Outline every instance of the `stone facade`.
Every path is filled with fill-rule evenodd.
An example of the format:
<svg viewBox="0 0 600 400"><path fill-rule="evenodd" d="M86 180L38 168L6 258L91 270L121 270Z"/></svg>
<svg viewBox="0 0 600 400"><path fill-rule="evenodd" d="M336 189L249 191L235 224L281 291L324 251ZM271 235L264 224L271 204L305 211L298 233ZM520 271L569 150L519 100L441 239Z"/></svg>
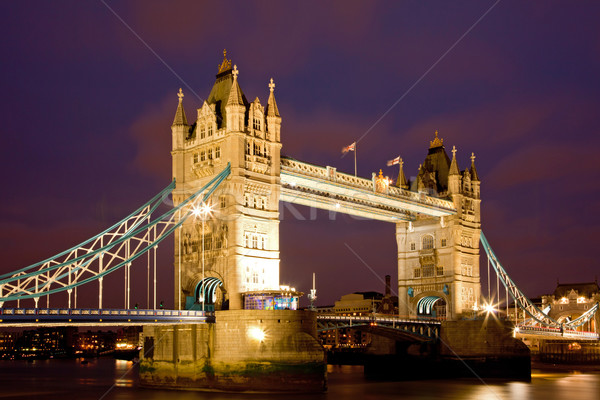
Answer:
<svg viewBox="0 0 600 400"><path fill-rule="evenodd" d="M399 314L408 317L415 317L420 314L451 319L455 319L470 312L476 304L480 304L479 239L481 230L480 207L480 183L474 163L475 155L471 155L471 167L460 172L456 158L456 148L452 150L452 161L448 156L443 145L443 139L438 138L436 131L435 139L431 141L427 157L420 167L416 180L412 182L407 181L401 168L397 184L426 195L452 199L457 212L455 215L437 218L417 214L414 221L396 223L396 233L398 252L398 278ZM428 301L433 304L428 313L426 307L420 308Z"/></svg>
<svg viewBox="0 0 600 400"><path fill-rule="evenodd" d="M185 389L208 389L234 391L270 391L318 392L326 390L326 362L323 348L316 338L316 312L281 310L275 311L231 310L216 312L216 323L212 324L156 326L145 326L143 357L140 364L140 381L143 386Z"/></svg>
<svg viewBox="0 0 600 400"><path fill-rule="evenodd" d="M183 93L179 92L179 102L172 128L172 145L173 177L177 182L173 197L175 206L198 190L231 163L231 174L211 197L210 206L212 210L209 215L190 218L175 232L175 255L174 259L175 281L175 307L198 308L199 287L203 277L220 283L215 294L215 308L220 309L239 309L243 307L241 293L246 291L273 290L279 289L279 203L280 192L279 177L281 143L280 138L281 119L275 100L273 79L268 86L270 91L266 107L262 106L258 98L249 103L240 87L237 68L225 57L219 68L212 90L197 113L196 122L188 124L183 105ZM202 258L204 258L204 276L202 272Z"/></svg>

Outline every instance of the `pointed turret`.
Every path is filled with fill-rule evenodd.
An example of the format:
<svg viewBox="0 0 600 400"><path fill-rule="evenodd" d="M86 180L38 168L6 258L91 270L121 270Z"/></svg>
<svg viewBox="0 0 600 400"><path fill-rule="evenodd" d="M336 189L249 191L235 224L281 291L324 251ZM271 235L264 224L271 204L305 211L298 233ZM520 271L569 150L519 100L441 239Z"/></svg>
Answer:
<svg viewBox="0 0 600 400"><path fill-rule="evenodd" d="M240 87L238 83L237 78L239 72L236 65L232 72L233 77L233 81L227 102L227 106L233 105L240 106L244 106L243 97Z"/></svg>
<svg viewBox="0 0 600 400"><path fill-rule="evenodd" d="M185 113L182 102L183 100L184 95L181 88L180 88L178 93L179 101L178 105L172 126L181 125L188 125Z"/></svg>
<svg viewBox="0 0 600 400"><path fill-rule="evenodd" d="M399 163L400 167L399 168L398 178L397 179L396 186L401 188L403 189L407 189L409 188L408 183L403 170L403 166L404 162L403 162L402 158L400 158Z"/></svg>
<svg viewBox="0 0 600 400"><path fill-rule="evenodd" d="M183 144L187 136L189 129L185 113L182 102L184 96L181 87L177 95L179 99L178 105L172 126L172 150L183 148Z"/></svg>
<svg viewBox="0 0 600 400"><path fill-rule="evenodd" d="M243 95L239 86L237 79L239 72L235 64L232 72L233 80L227 101L225 108L227 121L227 130L232 131L243 131L245 127L244 124L246 108L244 104Z"/></svg>
<svg viewBox="0 0 600 400"><path fill-rule="evenodd" d="M456 155L457 150L455 146L453 146L452 151L452 159L448 175L448 191L450 195L460 193L460 180L461 178L460 171L457 164Z"/></svg>
<svg viewBox="0 0 600 400"><path fill-rule="evenodd" d="M476 168L474 163L475 157L474 153L472 153L471 158L472 163L470 168L471 178L474 181L480 181L478 176Z"/></svg>
<svg viewBox="0 0 600 400"><path fill-rule="evenodd" d="M472 188L473 194L476 199L480 199L480 185L481 183L474 163L475 157L474 153L472 153L471 158L471 164L470 171L472 183Z"/></svg>
<svg viewBox="0 0 600 400"><path fill-rule="evenodd" d="M267 110L267 116L281 117L280 116L274 95L274 91L275 85L272 77L269 84L270 94L268 99Z"/></svg>
<svg viewBox="0 0 600 400"><path fill-rule="evenodd" d="M267 131L270 135L270 139L275 141L280 142L281 117L279 113L274 94L275 85L271 77L269 85L270 94L268 100L266 113L267 115Z"/></svg>
<svg viewBox="0 0 600 400"><path fill-rule="evenodd" d="M449 175L460 175L460 172L457 164L456 157L456 153L457 151L455 146L453 146L452 151L452 159L449 171Z"/></svg>

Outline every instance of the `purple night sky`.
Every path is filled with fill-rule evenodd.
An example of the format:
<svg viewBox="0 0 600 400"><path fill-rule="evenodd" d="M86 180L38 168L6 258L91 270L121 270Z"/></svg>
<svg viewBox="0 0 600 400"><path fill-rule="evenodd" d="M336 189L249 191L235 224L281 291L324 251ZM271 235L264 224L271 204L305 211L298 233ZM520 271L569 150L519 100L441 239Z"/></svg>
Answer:
<svg viewBox="0 0 600 400"><path fill-rule="evenodd" d="M593 281L600 270L596 255L600 233L600 160L596 154L600 146L600 5L596 2L563 2L469 1L456 4L443 1L412 2L309 2L276 4L269 2L114 2L22 1L0 3L1 60L0 64L1 136L0 272L5 273L40 260L80 242L124 217L171 181L171 125L177 104L176 92L182 86L189 120L211 89L224 47L239 70L240 86L250 101L257 97L266 105L269 79L274 77L276 98L282 117L282 154L352 173L353 156L341 158L340 150L371 130L358 144L358 173L366 178L380 169L395 180L398 166L386 167L386 161L402 155L407 176L415 176L436 129L444 140L447 152L456 144L460 169L467 167L473 151L481 180L483 230L514 281L531 297L554 291L557 277L562 282ZM309 209L296 207L306 218L301 221L284 209L281 225L281 281L308 293L313 270L317 273L318 305L331 304L342 295L354 291L383 290L382 275L397 276L394 224L360 220L340 214L333 222L326 211L311 219ZM160 297L173 306L172 241L160 247ZM107 306L122 306L122 272L104 284L113 287ZM131 301L145 305L145 262L141 263ZM84 291L94 300L97 283ZM132 33L109 7L136 33ZM347 248L351 247L369 267Z"/></svg>

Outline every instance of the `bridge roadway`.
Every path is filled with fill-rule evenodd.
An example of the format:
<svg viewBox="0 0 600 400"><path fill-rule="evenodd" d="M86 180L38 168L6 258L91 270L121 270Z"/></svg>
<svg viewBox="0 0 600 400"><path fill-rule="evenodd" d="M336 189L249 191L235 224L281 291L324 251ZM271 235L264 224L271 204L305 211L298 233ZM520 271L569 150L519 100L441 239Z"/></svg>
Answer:
<svg viewBox="0 0 600 400"><path fill-rule="evenodd" d="M411 221L415 219L417 214L441 217L455 214L456 210L452 201L447 200L405 190L387 183L378 189L376 179L367 179L339 172L333 167L322 167L285 157L281 157L281 201L373 219L389 222Z"/></svg>
<svg viewBox="0 0 600 400"><path fill-rule="evenodd" d="M335 314L317 314L317 331L320 332L331 330L347 328L353 328L362 329L364 326L374 333L382 334L384 336L397 336L397 339L408 338L418 341L438 340L440 333L441 321L433 319L408 319L390 315L382 316L375 315L361 316L343 316Z"/></svg>
<svg viewBox="0 0 600 400"><path fill-rule="evenodd" d="M568 329L563 329L548 327L542 327L519 325L514 329L514 336L518 338L527 338L561 340L598 341L600 338L600 334L593 332L579 331Z"/></svg>
<svg viewBox="0 0 600 400"><path fill-rule="evenodd" d="M214 313L192 310L140 309L113 309L33 308L1 308L0 313L0 328L7 327L43 327L66 326L115 326L150 325L204 323L210 323L215 321Z"/></svg>

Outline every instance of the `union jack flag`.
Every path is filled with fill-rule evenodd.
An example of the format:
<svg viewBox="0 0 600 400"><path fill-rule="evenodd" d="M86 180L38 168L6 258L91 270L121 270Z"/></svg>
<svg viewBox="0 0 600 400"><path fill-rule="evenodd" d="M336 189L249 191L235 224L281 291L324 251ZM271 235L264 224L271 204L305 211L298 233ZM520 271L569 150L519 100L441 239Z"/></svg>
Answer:
<svg viewBox="0 0 600 400"><path fill-rule="evenodd" d="M351 151L355 151L356 147L356 142L353 142L352 144L342 149L342 153L344 153L344 154Z"/></svg>

